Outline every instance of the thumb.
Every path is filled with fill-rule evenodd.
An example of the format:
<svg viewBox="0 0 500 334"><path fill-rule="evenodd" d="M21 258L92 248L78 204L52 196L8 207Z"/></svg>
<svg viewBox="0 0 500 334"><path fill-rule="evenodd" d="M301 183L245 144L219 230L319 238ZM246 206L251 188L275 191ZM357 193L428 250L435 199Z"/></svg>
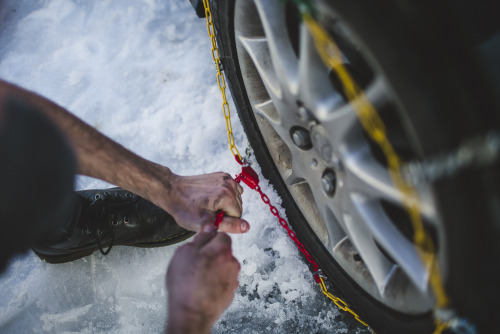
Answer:
<svg viewBox="0 0 500 334"><path fill-rule="evenodd" d="M235 217L225 215L219 225L219 230L228 233L238 233L236 234L246 233L250 228L250 224L246 221L242 219Z"/></svg>

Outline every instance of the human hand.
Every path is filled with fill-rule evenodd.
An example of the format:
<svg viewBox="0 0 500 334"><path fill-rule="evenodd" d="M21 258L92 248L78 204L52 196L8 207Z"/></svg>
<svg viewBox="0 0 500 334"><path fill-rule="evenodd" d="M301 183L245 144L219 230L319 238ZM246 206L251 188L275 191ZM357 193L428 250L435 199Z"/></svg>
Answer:
<svg viewBox="0 0 500 334"><path fill-rule="evenodd" d="M168 317L167 330L168 334L183 333L209 333L214 323L231 303L234 297L234 293L238 285L238 274L241 266L232 254L230 237L224 233L217 233L213 225L205 225L201 231L195 237L193 241L178 248L171 261L167 273L168 309L169 313Z"/></svg>
<svg viewBox="0 0 500 334"><path fill-rule="evenodd" d="M202 227L207 224L214 224L217 211L223 211L225 214L219 226L219 230L230 233L246 233L249 229L249 223L242 219L240 219L242 211L242 201L241 196L243 189L239 184L234 181L230 175L226 173L219 172L215 173L193 176L180 176L173 174L169 179L170 190L170 195L161 206L172 215L179 225L189 230L196 231L200 231Z"/></svg>

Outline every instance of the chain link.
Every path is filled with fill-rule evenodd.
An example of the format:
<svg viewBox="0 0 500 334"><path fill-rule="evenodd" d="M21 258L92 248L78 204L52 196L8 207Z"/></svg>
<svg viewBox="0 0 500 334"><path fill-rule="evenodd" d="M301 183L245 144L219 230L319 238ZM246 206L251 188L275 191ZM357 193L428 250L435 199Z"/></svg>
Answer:
<svg viewBox="0 0 500 334"><path fill-rule="evenodd" d="M464 170L473 167L477 168L490 165L498 161L500 154L500 132L493 130L484 135L464 140L455 150L428 158L423 161L407 163L403 168L403 174L406 181L415 185L425 181L427 183L452 177Z"/></svg>
<svg viewBox="0 0 500 334"><path fill-rule="evenodd" d="M379 146L386 157L391 178L396 187L403 195L403 203L410 216L415 232L414 241L425 263L433 269L431 275L435 279L431 279L439 307L443 307L449 303L441 282L440 273L435 261L433 241L425 232L420 212L421 205L417 189L404 180L401 170L402 161L395 151L388 138L386 127L376 110L363 92L352 78L343 64L341 51L330 35L313 19L311 15L306 13L303 17L306 25L315 42L318 51L324 63L330 68L337 73L343 85L344 91L357 115L360 122L367 133Z"/></svg>
<svg viewBox="0 0 500 334"><path fill-rule="evenodd" d="M437 261L433 242L425 231L420 213L420 201L418 192L406 175L406 180L403 176L402 167L407 168L395 151L388 138L386 127L377 112L364 93L352 78L343 64L342 53L331 36L313 19L314 8L308 0L288 0L297 4L301 11L304 22L313 39L317 50L323 62L336 73L342 83L345 94L355 111L361 124L367 133L379 146L387 159L389 173L395 186L403 195L403 203L410 217L414 230L414 243L423 262L429 270L429 279L436 298L437 313L449 304L449 300L444 290L439 265ZM207 22L207 29L212 45L212 55L217 71L217 82L223 98L222 108L226 123L227 135L231 152L241 164L243 160L235 144L230 117L230 111L225 92L226 84L222 72L219 51L217 47L212 15L209 4L209 0L203 0ZM260 194L262 199L270 208L271 213L278 218L280 225L287 230L288 234L313 267L315 274L315 278L324 294L336 304L341 310L351 313L359 322L373 331L343 300L333 295L328 291L321 275L319 267L284 219L280 216L278 211L271 203L269 199L258 186L254 189ZM448 319L435 315L436 328L434 333L439 334L448 329L466 333L474 333L474 326L470 325L466 320L456 317ZM467 161L460 160L457 169L466 165ZM216 223L220 222L223 215L219 215ZM494 153L495 160L498 156L498 149ZM428 172L425 176L436 176ZM418 177L419 173L412 173Z"/></svg>
<svg viewBox="0 0 500 334"><path fill-rule="evenodd" d="M213 60L214 60L217 71L217 82L222 95L223 102L222 105L223 112L226 124L227 134L229 146L233 156L237 156L241 162L242 158L235 144L232 128L230 116L230 110L229 105L227 101L225 89L226 89L226 85L224 77L221 70L221 64L218 47L217 46L212 14L210 9L209 0L203 0L203 4L205 9L205 13L207 24L207 30L211 40L212 47L211 51Z"/></svg>
<svg viewBox="0 0 500 334"><path fill-rule="evenodd" d="M316 282L320 285L321 291L337 305L342 310L348 312L353 315L355 319L374 333L367 323L361 320L358 314L351 309L346 302L330 293L327 289L322 277L318 274L321 270L316 262L305 248L305 246L299 241L295 232L291 230L287 222L279 214L277 208L270 203L270 199L262 192L258 184L254 189L259 193L264 203L268 205L272 214L278 218L280 224L287 232L289 236L295 243L301 253L305 256L307 260L313 267ZM225 93L226 84L221 69L221 64L219 55L219 51L217 47L212 15L209 3L209 0L203 0L207 24L207 30L211 40L212 46L212 57L215 63L217 71L217 80L223 99L223 113L225 118L229 144L231 152L239 163L244 161L238 151L234 142L230 117L230 112ZM217 228L222 218L223 213L218 213L215 224ZM244 176L241 174L236 177L238 184Z"/></svg>
<svg viewBox="0 0 500 334"><path fill-rule="evenodd" d="M401 171L402 161L395 151L388 138L385 125L375 109L363 92L352 78L343 64L342 53L332 38L313 18L310 12L306 11L302 13L303 20L314 41L317 50L323 62L337 74L343 86L344 92L355 111L361 124L366 132L379 146L387 159L389 172L394 185L403 193L403 203L410 217L415 232L414 241L418 252L423 262L429 270L429 279L435 295L438 309L448 305L449 300L444 290L439 266L435 254L434 244L423 228L423 224L420 212L421 203L416 188L405 180ZM229 145L232 153L239 161L243 160L235 144L230 117L230 111L225 92L226 84L222 72L219 51L217 47L212 15L209 4L209 0L203 0L207 22L207 30L212 42L212 55L217 71L217 82L223 98L222 108L225 120ZM270 203L269 199L258 186L254 189L260 194L262 199L270 208L271 213L278 218L280 225L284 228L316 272L320 271L319 266L298 239L295 233L289 228L288 224L279 214L278 210ZM364 326L368 326L343 300L328 292L323 279L319 274L315 274L315 278L324 294L330 299L342 310L350 313ZM459 320L445 321L436 316L436 325L435 334L439 334L451 327L450 323ZM311 7L302 5L302 9Z"/></svg>
<svg viewBox="0 0 500 334"><path fill-rule="evenodd" d="M309 263L313 266L313 270L315 273L315 278L316 282L320 285L321 290L323 294L333 301L338 308L353 315L356 320L364 326L369 327L369 325L360 318L358 314L351 309L347 303L340 298L335 296L327 290L326 285L321 274L320 275L321 270L318 264L307 251L302 243L298 239L295 232L291 229L285 219L281 217L276 207L271 204L269 198L264 194L259 186L254 189L260 194L263 201L265 203L269 206L271 212L274 216L278 218L280 224L287 232L289 236L295 243L300 251L306 258Z"/></svg>
<svg viewBox="0 0 500 334"><path fill-rule="evenodd" d="M330 299L334 302L337 307L344 311L349 313L353 315L356 320L368 328L368 324L364 322L364 321L360 319L359 315L352 311L346 303L341 299L337 297L336 297L329 292L328 291L322 277L319 277L320 283L319 283L323 293Z"/></svg>
<svg viewBox="0 0 500 334"><path fill-rule="evenodd" d="M363 92L352 78L343 64L342 53L333 39L313 18L311 13L305 12L302 16L305 24L314 41L316 48L324 64L336 73L342 83L344 92L357 115L362 126L367 133L381 149L387 160L389 173L395 186L403 195L403 204L410 217L414 231L414 243L422 261L429 271L429 279L435 295L437 308L443 308L449 304L449 300L443 285L439 265L436 258L434 245L429 235L425 232L423 223L420 213L420 201L417 189L412 185L405 181L401 169L402 161L395 151L388 138L386 127L376 110ZM437 334L450 327L447 323L442 322L439 318L435 318Z"/></svg>

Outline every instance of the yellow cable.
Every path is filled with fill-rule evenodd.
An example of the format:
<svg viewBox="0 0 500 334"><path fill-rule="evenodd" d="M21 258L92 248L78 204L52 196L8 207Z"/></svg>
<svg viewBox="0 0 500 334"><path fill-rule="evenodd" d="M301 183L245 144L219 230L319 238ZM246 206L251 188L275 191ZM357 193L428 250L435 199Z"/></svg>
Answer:
<svg viewBox="0 0 500 334"><path fill-rule="evenodd" d="M345 94L356 113L362 126L367 133L378 145L386 157L391 178L396 188L400 190L403 195L403 204L410 217L414 231L414 242L421 259L429 272L429 277L436 299L436 307L441 308L449 304L449 300L443 286L440 269L435 254L434 244L425 231L420 212L420 201L417 190L405 181L401 172L402 161L395 151L388 138L386 128L378 113L366 96L352 78L343 64L341 51L332 38L313 18L309 13L304 13L303 19L314 41L317 50L323 62L337 74L342 83Z"/></svg>

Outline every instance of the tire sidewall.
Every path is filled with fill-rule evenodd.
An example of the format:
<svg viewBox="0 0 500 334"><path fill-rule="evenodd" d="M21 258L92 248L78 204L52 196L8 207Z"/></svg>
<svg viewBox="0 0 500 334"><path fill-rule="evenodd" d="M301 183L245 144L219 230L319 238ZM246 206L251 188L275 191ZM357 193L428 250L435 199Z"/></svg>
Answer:
<svg viewBox="0 0 500 334"><path fill-rule="evenodd" d="M488 99L483 99L478 104L478 94L466 84L471 75L457 71L456 65L470 60L470 54L464 53L463 58L452 62L446 61L451 47L446 45L435 48L440 43L435 35L430 42L421 37L431 30L431 26L420 32L414 23L415 13L411 13L410 17L398 16L398 9L384 1L374 2L359 2L331 1L348 23L356 22L356 32L366 40L375 59L384 59L377 66L389 70L384 72L394 87L405 113L402 117L423 157L447 151L457 146L463 138L484 132L487 117L469 112L481 109ZM254 117L239 68L234 39L234 0L219 0L211 3L223 68L242 123L264 175L275 187L282 198L290 223L307 249L324 270L335 288L333 292L346 300L360 316L376 330L383 333L427 333L433 330L432 314L428 313L417 316L408 316L395 312L376 301L362 290L340 267L321 244L308 224L301 223L305 220L282 180L267 149ZM438 182L434 187L441 211L446 212L444 219L449 275L445 283L454 303L462 314L473 314L473 318L479 322L484 322L485 318L468 306L471 299L476 302L485 296L485 291L463 293L463 287L481 287L477 273L488 274L493 278L492 270L477 261L479 247L484 231L491 230L492 218L477 195L482 193L486 179L478 183L473 170L450 179ZM482 169L481 173L490 177L496 173ZM409 26L396 33L394 27ZM486 250L493 255L497 251L486 246ZM439 55L439 59L432 55L431 46ZM465 239L469 241L468 247L462 247ZM449 196L464 193L470 196ZM450 109L455 117L450 121ZM471 219L475 221L480 220L477 224L470 224ZM491 245L495 242L490 233ZM456 83L450 88L449 81ZM465 274L471 267L473 272ZM378 36L370 39L365 36ZM477 77L475 82L482 82ZM486 284L490 289L492 284Z"/></svg>

